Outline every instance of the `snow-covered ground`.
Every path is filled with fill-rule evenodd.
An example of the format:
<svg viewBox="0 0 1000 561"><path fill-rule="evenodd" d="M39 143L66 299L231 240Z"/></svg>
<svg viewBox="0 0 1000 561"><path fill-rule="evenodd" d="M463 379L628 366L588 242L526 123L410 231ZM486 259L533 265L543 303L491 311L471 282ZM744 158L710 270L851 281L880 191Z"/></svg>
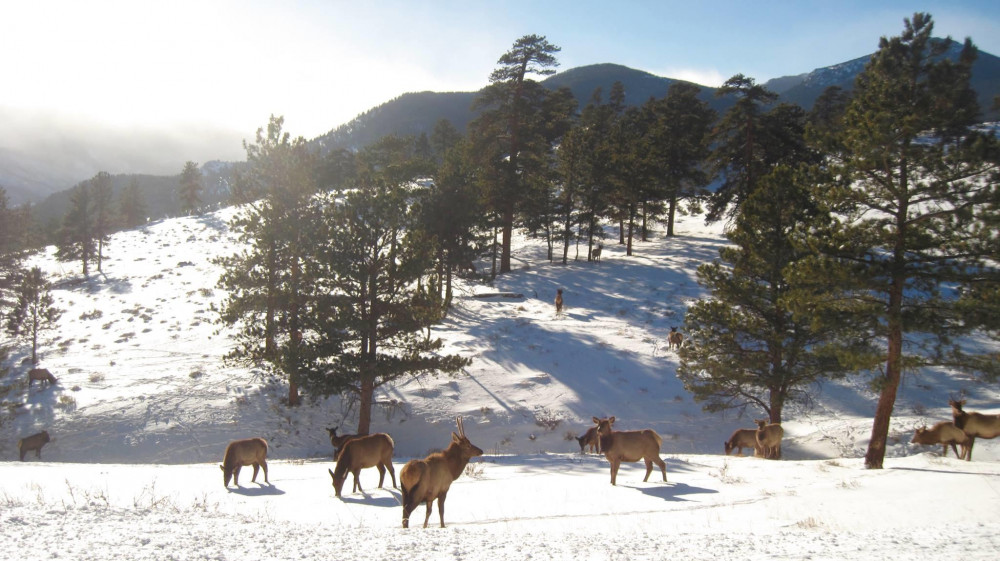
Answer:
<svg viewBox="0 0 1000 561"><path fill-rule="evenodd" d="M670 326L681 326L686 306L704 294L693 277L696 265L714 259L724 240L718 225L704 226L701 216L682 219L675 239L658 233L629 256L610 239L600 263L548 264L541 243L522 238L515 254L515 272L500 278L493 287L462 285L449 319L435 330L449 351L474 359L463 375L412 379L380 391L373 430L391 433L396 443L396 465L447 445L456 415L464 415L467 435L487 454L454 484L447 501L445 530L436 529L436 508L428 530L400 527L399 491L376 488L376 471L361 472L366 492L335 499L327 469L333 466L327 426L353 433L357 412L336 398L289 409L279 403L286 390L247 369L223 364L232 340L213 310L223 299L213 258L238 249L226 225L229 209L211 215L168 220L114 236L102 275L81 283L77 269L43 254L34 260L55 280L57 305L65 311L40 362L60 380L52 388L25 387L24 353L12 357L0 416L0 536L20 558L123 559L363 558L484 559L809 558L813 559L938 558L994 559L1000 543L1000 440L979 440L972 462L939 458L940 449L909 445L914 427L949 419L948 397L964 395L969 410L997 412L998 388L940 369L907 375L896 404L885 470L868 471L861 468L876 398L862 376L814 388L811 402L785 409L784 461L724 457L722 443L734 429L752 426L750 418L704 413L676 378L677 357L665 345ZM662 435L670 482L642 482L642 464L625 467L612 488L605 459L581 453L573 436L583 434L594 416L616 415L616 429L654 428ZM254 485L244 469L240 489L223 490L218 464L228 440L259 435L270 441L271 486ZM53 436L39 460L17 461L16 439L44 429ZM557 287L563 289L567 309L557 317L552 304ZM473 298L483 292L518 292L523 298Z"/></svg>

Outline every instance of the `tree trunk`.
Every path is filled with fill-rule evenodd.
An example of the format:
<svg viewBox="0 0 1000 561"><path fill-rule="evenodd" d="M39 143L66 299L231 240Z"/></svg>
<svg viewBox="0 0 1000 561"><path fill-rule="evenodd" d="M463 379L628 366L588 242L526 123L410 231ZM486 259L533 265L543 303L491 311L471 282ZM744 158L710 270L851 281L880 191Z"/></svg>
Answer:
<svg viewBox="0 0 1000 561"><path fill-rule="evenodd" d="M366 435L370 433L371 426L372 410L374 399L374 382L369 373L365 373L361 382L359 400L359 422L357 430L357 434L362 435ZM368 368L373 366L365 366Z"/></svg>
<svg viewBox="0 0 1000 561"><path fill-rule="evenodd" d="M865 464L868 469L882 469L890 423L902 371L902 346L903 334L900 313L902 298L902 281L894 281L890 296L890 306L888 342L888 351L884 384L881 390L874 418L871 436L865 459Z"/></svg>

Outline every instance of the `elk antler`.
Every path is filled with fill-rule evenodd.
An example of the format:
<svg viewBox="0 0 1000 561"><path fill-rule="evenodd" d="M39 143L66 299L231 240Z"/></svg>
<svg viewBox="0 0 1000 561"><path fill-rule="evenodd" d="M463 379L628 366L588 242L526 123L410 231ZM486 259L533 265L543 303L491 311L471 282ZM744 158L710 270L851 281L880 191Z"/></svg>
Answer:
<svg viewBox="0 0 1000 561"><path fill-rule="evenodd" d="M456 421L458 430L458 433L460 437L465 437L464 427L463 420L461 416L457 416L459 417L456 417Z"/></svg>

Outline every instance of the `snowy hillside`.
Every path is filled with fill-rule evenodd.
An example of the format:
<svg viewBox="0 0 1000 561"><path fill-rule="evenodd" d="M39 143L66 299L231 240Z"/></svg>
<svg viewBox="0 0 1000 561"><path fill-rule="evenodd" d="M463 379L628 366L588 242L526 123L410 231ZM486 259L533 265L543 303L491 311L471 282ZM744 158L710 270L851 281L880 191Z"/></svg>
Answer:
<svg viewBox="0 0 1000 561"><path fill-rule="evenodd" d="M327 426L353 433L358 416L337 398L289 409L279 402L287 390L248 370L222 364L232 342L211 309L223 300L212 259L238 249L226 226L231 209L210 215L164 221L113 237L104 273L82 283L72 264L57 264L50 253L34 260L55 280L57 306L65 310L52 342L43 346L41 363L59 379L52 388L26 387L23 354L11 358L0 443L0 536L26 559L291 559L295 558L522 559L530 557L588 559L942 558L993 559L1000 542L1000 523L979 518L1000 500L1000 440L979 440L973 463L939 457L940 449L908 444L914 427L950 418L947 397L964 393L972 410L999 412L997 391L964 376L934 371L907 376L897 402L885 471L862 468L875 400L863 377L815 388L812 403L786 408L784 461L725 457L721 444L735 428L752 426L751 419L704 413L676 379L677 357L665 344L671 326L681 326L686 306L704 294L693 277L696 265L715 258L724 237L694 216L681 220L674 240L657 234L629 257L610 240L601 263L549 264L540 243L520 239L513 272L491 287L463 285L448 320L434 330L451 351L474 359L462 376L421 377L381 391L372 429L393 434L397 477L404 462L446 445L459 414L472 441L487 452L452 486L445 517L449 529L436 530L400 529L399 490L376 488L375 470L362 471L363 492L335 499L327 470L332 467ZM580 454L576 440L596 416L616 415L618 429L655 428L662 436L669 481L642 482L642 464L624 465L616 488L609 485L608 463L601 456ZM223 489L218 465L227 441L259 435L270 441L270 486L252 482L244 469L239 488ZM53 436L39 460L17 462L17 438L45 429ZM567 308L557 317L552 304L556 289L563 288ZM522 298L474 298L475 293L521 293Z"/></svg>
<svg viewBox="0 0 1000 561"><path fill-rule="evenodd" d="M375 412L374 429L394 435L399 457L422 455L447 437L456 415L463 415L482 448L504 454L579 451L573 436L584 433L592 416L617 415L619 429L654 428L664 437L665 454L716 454L733 429L752 425L751 419L703 413L675 377L677 358L665 345L670 326L681 326L686 306L704 293L693 277L696 265L715 258L723 239L718 225L706 227L700 217L688 217L679 224L679 236L671 240L659 233L628 259L619 245L607 243L602 263L572 262L566 267L545 261L542 244L523 239L515 253L514 273L499 278L495 286L461 286L454 310L434 334L447 341L447 351L474 359L461 377L426 376L385 389L376 398L386 405ZM55 262L50 252L35 259L56 284L57 306L65 310L58 329L47 334L56 339L42 348L41 366L51 370L60 382L50 389L24 387L25 367L13 356L11 374L2 383L16 388L5 397L11 416L0 437L0 458L16 458L16 439L46 428L53 436L44 458L64 462L183 463L214 461L229 440L248 434L268 438L274 458L318 458L330 455L327 426L353 433L358 415L336 398L292 409L279 403L286 390L262 380L258 373L222 363L232 343L211 309L224 299L216 284L221 271L211 260L238 249L226 225L231 209L206 216L174 219L113 236L104 272L83 283L75 265ZM816 387L813 403L786 410L784 453L789 460L863 456L876 399L861 376L845 383ZM920 452L908 443L913 427L949 418L948 396L965 393L971 410L990 409L997 401L996 390L962 376L928 372L906 377L897 403L889 456ZM982 441L976 445L976 460L1000 460L998 441ZM557 317L552 303L557 288L563 288L567 309ZM514 292L524 298L473 298L476 292Z"/></svg>

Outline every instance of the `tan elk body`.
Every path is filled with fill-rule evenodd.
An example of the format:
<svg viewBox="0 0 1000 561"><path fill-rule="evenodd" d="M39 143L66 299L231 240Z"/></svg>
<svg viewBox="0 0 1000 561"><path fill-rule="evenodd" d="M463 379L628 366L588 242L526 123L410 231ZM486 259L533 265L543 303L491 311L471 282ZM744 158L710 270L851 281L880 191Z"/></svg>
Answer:
<svg viewBox="0 0 1000 561"><path fill-rule="evenodd" d="M648 481L654 463L660 468L663 475L663 481L667 481L665 463L659 456L662 439L656 432L650 429L646 429L635 431L614 431L612 427L616 419L613 415L609 418L600 419L596 417L591 418L597 425L600 442L600 446L611 465L611 484L616 486L616 479L621 462L633 462L644 460L646 468L646 474L643 481Z"/></svg>
<svg viewBox="0 0 1000 561"><path fill-rule="evenodd" d="M53 385L57 383L57 380L48 369L42 368L33 368L28 373L28 386L30 387L34 381L39 381L39 386L49 385Z"/></svg>
<svg viewBox="0 0 1000 561"><path fill-rule="evenodd" d="M742 448L749 448L755 450L755 456L758 452L758 446L756 437L757 433L757 429L738 429L732 433L729 440L724 443L725 452L728 457L735 449L738 455L743 455Z"/></svg>
<svg viewBox="0 0 1000 561"><path fill-rule="evenodd" d="M969 437L951 421L943 421L936 424L929 429L925 426L916 429L915 433L911 441L912 444L931 445L943 444L942 456L947 456L948 447L950 444L957 458L962 459L966 456L968 449ZM961 446L961 455L956 447L956 443Z"/></svg>
<svg viewBox="0 0 1000 561"><path fill-rule="evenodd" d="M263 468L265 483L269 483L268 476L268 467L266 461L266 457L268 450L268 445L265 439L258 437L233 441L226 447L223 464L219 465L224 475L224 486L228 487L230 478L238 488L238 478L241 467L252 465L254 470L251 481L255 482L259 469Z"/></svg>
<svg viewBox="0 0 1000 561"><path fill-rule="evenodd" d="M683 335L677 331L677 327L671 327L671 331L668 335L668 348L673 349L679 349L683 342Z"/></svg>
<svg viewBox="0 0 1000 561"><path fill-rule="evenodd" d="M595 452L599 454L601 452L599 435L598 434L598 426L588 428L584 435L576 437L581 449L581 453L584 453L587 447L589 447L591 452Z"/></svg>
<svg viewBox="0 0 1000 561"><path fill-rule="evenodd" d="M426 512L424 525L426 529L431 513L433 500L437 500L441 528L445 527L444 520L444 505L450 486L462 473L471 458L483 455L483 451L471 443L465 434L462 420L459 416L457 420L458 433L452 433L452 441L444 451L432 454L421 460L411 460L401 469L400 483L403 501L402 526L408 528L410 513L422 502L426 504Z"/></svg>
<svg viewBox="0 0 1000 561"><path fill-rule="evenodd" d="M953 414L953 419L955 426L962 430L969 438L965 457L970 462L975 438L981 438L990 439L1000 436L1000 414L984 414L976 412L966 412L962 409L967 400L957 401L949 400Z"/></svg>
<svg viewBox="0 0 1000 561"><path fill-rule="evenodd" d="M757 447L761 457L768 459L781 459L781 443L783 436L783 429L779 423L773 423L769 424L765 418L764 420L754 420L758 425L756 432Z"/></svg>
<svg viewBox="0 0 1000 561"><path fill-rule="evenodd" d="M17 444L19 452L20 461L24 461L26 454L34 449L36 458L40 459L40 451L43 446L50 441L50 437L47 431L42 431L19 440Z"/></svg>
<svg viewBox="0 0 1000 561"><path fill-rule="evenodd" d="M340 427L326 428L329 435L331 444L334 448L333 458L336 461L345 444L351 440L358 437L358 434L337 435L337 429Z"/></svg>
<svg viewBox="0 0 1000 561"><path fill-rule="evenodd" d="M378 487L382 489L386 470L391 475L393 488L397 487L394 469L392 463L394 443L391 437L383 432L370 435L360 436L347 442L337 458L335 470L329 470L336 496L340 497L348 472L354 475L354 484L352 492L362 491L359 481L359 473L362 469L376 467L379 472L379 482Z"/></svg>

